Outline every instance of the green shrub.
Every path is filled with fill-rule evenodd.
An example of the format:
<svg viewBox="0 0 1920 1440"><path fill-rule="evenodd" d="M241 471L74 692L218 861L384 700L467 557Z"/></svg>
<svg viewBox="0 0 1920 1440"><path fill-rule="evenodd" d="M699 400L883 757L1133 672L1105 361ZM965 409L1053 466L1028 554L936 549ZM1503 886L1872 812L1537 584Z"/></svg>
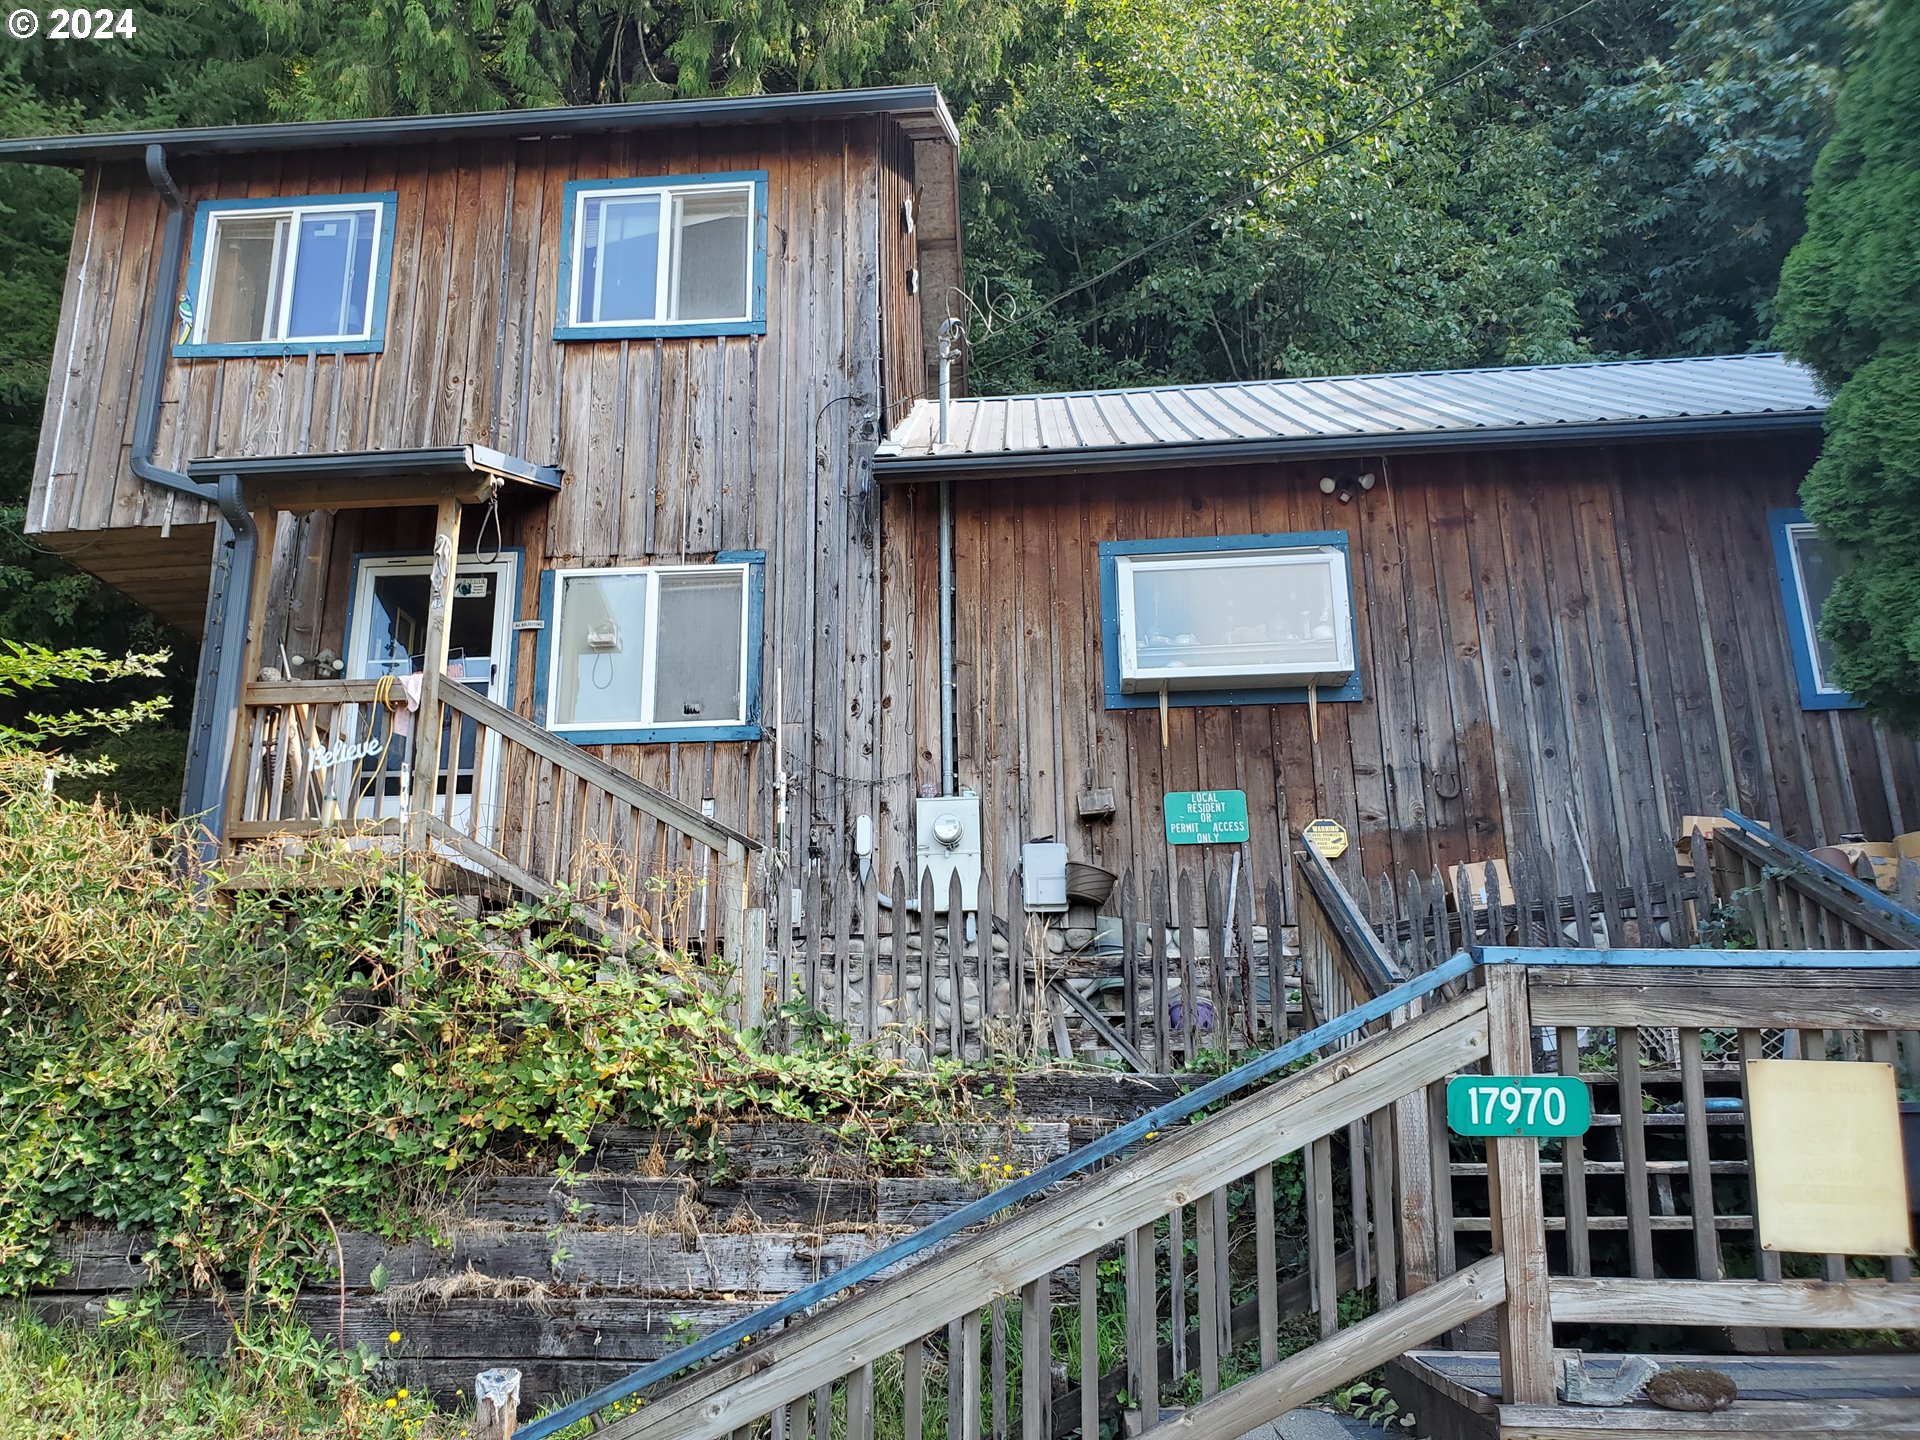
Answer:
<svg viewBox="0 0 1920 1440"><path fill-rule="evenodd" d="M570 1166L586 1150L591 1127L613 1121L659 1128L699 1146L730 1121L761 1116L835 1124L893 1163L915 1158L904 1129L951 1113L960 1091L940 1079L899 1086L900 1064L836 1035L766 1055L729 1019L725 971L658 947L618 959L566 928L564 900L472 917L380 852L343 849L324 858L348 876L336 889L233 890L209 905L172 863L167 831L155 822L0 781L0 1286L11 1292L52 1277L56 1228L86 1218L153 1232L159 1273L213 1294L280 1302L330 1258L332 1228L404 1229L408 1205L484 1155Z"/></svg>

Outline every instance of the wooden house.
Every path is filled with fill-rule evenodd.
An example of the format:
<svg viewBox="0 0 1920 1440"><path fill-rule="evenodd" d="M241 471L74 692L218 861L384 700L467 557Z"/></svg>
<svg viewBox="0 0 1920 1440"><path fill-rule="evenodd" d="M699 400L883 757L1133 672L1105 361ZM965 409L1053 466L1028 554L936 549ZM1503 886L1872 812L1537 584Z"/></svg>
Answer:
<svg viewBox="0 0 1920 1440"><path fill-rule="evenodd" d="M882 607L892 641L885 693L913 696L882 730L882 770L925 769L939 752L937 571L944 503L953 535L952 762L960 783L980 788L989 850L1005 858L1030 836L1058 836L1076 858L1135 875L1222 862L1231 849L1169 843L1165 795L1244 792L1254 873L1276 875L1306 825L1331 819L1352 843L1338 867L1351 883L1499 859L1532 896L1628 886L1668 873L1684 818L1735 808L1808 845L1920 828L1920 749L1862 712L1828 680L1814 625L1836 560L1797 510L1797 488L1818 451L1824 401L1809 373L1776 354L970 399L952 403L943 445L937 405L922 401L877 456L887 515Z"/></svg>
<svg viewBox="0 0 1920 1440"><path fill-rule="evenodd" d="M1818 439L1823 402L1804 371L1767 356L935 402L941 336L964 293L954 127L936 90L891 89L599 108L4 141L0 160L78 167L82 194L26 529L202 644L186 801L219 852L341 829L402 832L523 889L592 881L620 857L646 871L715 877L688 929L725 928L766 912L782 936L830 876L869 886L897 866L1001 886L1034 838L1115 873L1219 864L1231 849L1271 875L1303 824L1333 820L1353 842L1339 865L1351 880L1499 858L1538 885L1626 882L1669 851L1682 817L1732 805L1806 842L1920 827L1920 755L1827 686L1810 626L1832 558L1790 511ZM1167 796L1245 796L1241 846L1169 844Z"/></svg>
<svg viewBox="0 0 1920 1440"><path fill-rule="evenodd" d="M82 191L26 530L205 644L186 802L224 846L338 825L438 824L523 877L569 877L569 853L594 835L663 868L755 854L775 832L774 734L794 775L792 834L841 821L843 786L872 778L871 718L879 711L877 510L868 456L926 384L923 297L958 294L955 128L936 90L911 88L430 118L61 137L0 143L0 160L77 167ZM464 704L529 720L511 741L468 714L439 750L409 762L409 717L430 728L444 659Z"/></svg>

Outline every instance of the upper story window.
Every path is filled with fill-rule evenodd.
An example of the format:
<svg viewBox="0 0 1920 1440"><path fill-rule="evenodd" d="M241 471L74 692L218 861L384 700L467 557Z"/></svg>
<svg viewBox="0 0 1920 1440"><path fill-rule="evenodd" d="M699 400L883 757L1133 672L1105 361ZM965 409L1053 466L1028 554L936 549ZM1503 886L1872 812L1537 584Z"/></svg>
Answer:
<svg viewBox="0 0 1920 1440"><path fill-rule="evenodd" d="M709 564L555 570L544 576L540 664L543 720L548 728L582 744L757 737L763 558L759 552L736 552Z"/></svg>
<svg viewBox="0 0 1920 1440"><path fill-rule="evenodd" d="M1818 631L1821 612L1845 561L1840 549L1821 535L1798 508L1772 511L1770 518L1802 709L1852 708L1857 702L1832 679L1833 656L1831 647Z"/></svg>
<svg viewBox="0 0 1920 1440"><path fill-rule="evenodd" d="M1107 542L1101 545L1103 645L1109 709L1156 705L1164 691L1170 704L1274 703L1307 698L1309 689L1328 701L1360 698L1346 534L1314 532L1158 541Z"/></svg>
<svg viewBox="0 0 1920 1440"><path fill-rule="evenodd" d="M311 351L366 353L383 349L387 284L393 239L394 193L263 200L208 201L198 206L177 355L261 355Z"/></svg>
<svg viewBox="0 0 1920 1440"><path fill-rule="evenodd" d="M765 172L649 180L580 181L568 185L563 215L559 313L555 334L562 340L665 336L765 333Z"/></svg>

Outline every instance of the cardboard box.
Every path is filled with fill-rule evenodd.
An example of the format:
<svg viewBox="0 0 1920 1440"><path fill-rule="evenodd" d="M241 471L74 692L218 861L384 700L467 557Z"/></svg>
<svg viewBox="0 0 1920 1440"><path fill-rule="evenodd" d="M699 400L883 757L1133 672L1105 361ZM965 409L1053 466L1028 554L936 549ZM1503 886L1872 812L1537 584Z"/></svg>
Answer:
<svg viewBox="0 0 1920 1440"><path fill-rule="evenodd" d="M1465 878L1470 891L1469 904L1477 909L1490 905L1486 869L1490 863L1494 870L1494 884L1498 891L1498 903L1504 906L1513 906L1518 902L1504 858L1469 861L1465 867ZM1458 889L1462 872L1457 867L1447 871L1447 884L1457 909L1460 901Z"/></svg>
<svg viewBox="0 0 1920 1440"><path fill-rule="evenodd" d="M1920 829L1896 836L1892 843L1896 854L1900 858L1920 861Z"/></svg>
<svg viewBox="0 0 1920 1440"><path fill-rule="evenodd" d="M1691 838L1696 831L1702 833L1710 847L1715 831L1735 828L1732 821L1723 816L1713 815L1683 815L1674 841L1676 864L1681 874L1692 874L1693 862Z"/></svg>

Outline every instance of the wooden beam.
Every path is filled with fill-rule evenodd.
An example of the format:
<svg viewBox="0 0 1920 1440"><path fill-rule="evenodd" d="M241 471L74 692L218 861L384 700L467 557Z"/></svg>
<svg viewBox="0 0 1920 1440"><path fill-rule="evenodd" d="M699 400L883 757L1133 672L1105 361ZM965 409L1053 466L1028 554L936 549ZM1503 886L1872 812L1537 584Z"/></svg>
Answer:
<svg viewBox="0 0 1920 1440"><path fill-rule="evenodd" d="M1503 1266L1498 1256L1490 1256L1292 1356L1270 1370L1242 1382L1167 1422L1160 1432L1170 1436L1227 1437L1241 1435L1323 1393L1384 1363L1407 1349L1475 1318L1500 1301L1504 1290Z"/></svg>
<svg viewBox="0 0 1920 1440"><path fill-rule="evenodd" d="M1819 1280L1650 1280L1593 1277L1551 1279L1549 1287L1553 1319L1557 1322L1631 1325L1754 1326L1809 1329L1920 1330L1920 1287L1874 1280L1831 1282Z"/></svg>
<svg viewBox="0 0 1920 1440"><path fill-rule="evenodd" d="M1538 1140L1530 1137L1488 1139L1488 1183L1494 1242L1504 1270L1504 1298L1498 1320L1503 1396L1518 1404L1549 1404L1556 1398ZM1495 967L1484 974L1488 994L1489 1072L1497 1076L1528 1075L1532 1070L1531 1035L1526 972L1510 967Z"/></svg>
<svg viewBox="0 0 1920 1440"><path fill-rule="evenodd" d="M450 496L441 500L437 511L426 628L423 643L423 674L419 704L412 728L413 783L408 845L424 848L428 816L433 812L440 760L442 683L449 651L450 610L456 566L461 516L460 502Z"/></svg>
<svg viewBox="0 0 1920 1440"><path fill-rule="evenodd" d="M1657 967L1596 965L1527 967L1533 1023L1545 1025L1737 1028L1920 1029L1920 967L1837 969L1824 967L1706 968L1684 964L1684 952L1675 952L1675 965Z"/></svg>
<svg viewBox="0 0 1920 1440"><path fill-rule="evenodd" d="M1684 1436L1758 1437L1839 1434L1883 1440L1920 1440L1920 1419L1913 1399L1824 1399L1807 1401L1739 1401L1729 1410L1712 1414L1690 1414L1650 1408L1611 1410L1550 1406L1500 1406L1498 1413L1500 1440L1670 1440Z"/></svg>

